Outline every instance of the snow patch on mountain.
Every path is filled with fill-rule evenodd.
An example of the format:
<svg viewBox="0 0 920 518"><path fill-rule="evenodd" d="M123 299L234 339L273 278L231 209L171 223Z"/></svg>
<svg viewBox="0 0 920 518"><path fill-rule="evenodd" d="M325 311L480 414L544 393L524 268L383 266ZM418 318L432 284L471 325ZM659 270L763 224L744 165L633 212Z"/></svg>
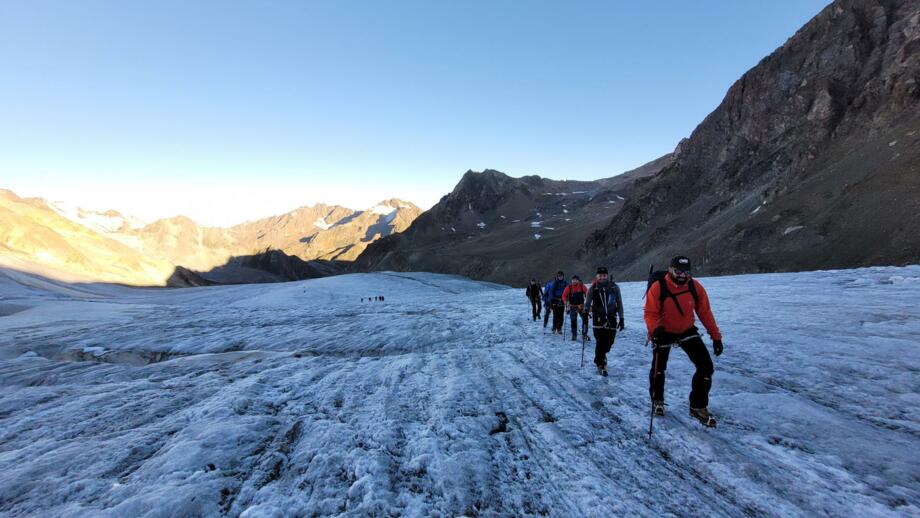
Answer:
<svg viewBox="0 0 920 518"><path fill-rule="evenodd" d="M321 217L321 218L316 219L313 224L315 226L321 229L326 230L327 230L333 226L333 224L331 224L327 223L325 217Z"/></svg>
<svg viewBox="0 0 920 518"><path fill-rule="evenodd" d="M397 209L388 205L379 204L369 209L369 212L376 214L387 216L395 213Z"/></svg>
<svg viewBox="0 0 920 518"><path fill-rule="evenodd" d="M105 234L115 233L124 228L135 229L141 228L147 224L137 218L125 216L113 210L102 212L84 209L72 203L63 201L47 202L47 205L56 213L69 220L97 232Z"/></svg>

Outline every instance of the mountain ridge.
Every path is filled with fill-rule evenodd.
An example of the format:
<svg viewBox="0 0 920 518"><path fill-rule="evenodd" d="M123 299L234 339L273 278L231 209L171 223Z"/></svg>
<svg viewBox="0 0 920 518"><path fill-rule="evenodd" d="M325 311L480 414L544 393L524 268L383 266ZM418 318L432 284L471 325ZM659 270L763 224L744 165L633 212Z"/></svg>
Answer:
<svg viewBox="0 0 920 518"><path fill-rule="evenodd" d="M589 233L604 224L615 215L634 189L670 161L670 155L665 155L641 167L613 177L590 181L576 180L556 180L533 175L512 177L494 169L486 169L481 172L468 170L450 193L442 197L436 205L421 215L404 232L387 237L370 245L351 267L351 271L410 270L460 274L479 279L508 283L521 283L540 270L558 269L555 258L578 250Z"/></svg>
<svg viewBox="0 0 920 518"><path fill-rule="evenodd" d="M587 275L603 263L621 279L644 279L649 264L665 264L673 254L691 255L698 275L711 275L907 264L920 261L920 233L913 232L920 219L920 4L893 0L837 0L819 13L778 48L745 73L728 90L722 102L670 154L620 176L595 181L580 208L588 207L600 187L618 187L613 209L602 218L583 218L581 226L564 228L575 237L561 240L537 218L523 219L533 224L535 240L554 239L558 242L541 248L509 234L509 241L476 248L472 245L483 240L467 230L472 219L483 216L473 209L497 207L516 196L530 197L536 215L542 206L525 179L490 181L485 173L475 182L469 171L451 192L403 233L375 243L353 265L358 271L430 269L440 273L458 273L478 279L517 284L563 269ZM453 242L435 232L448 222L444 215L454 215L465 230ZM560 206L542 203L558 222ZM490 201L481 207L469 195L475 193Z"/></svg>
<svg viewBox="0 0 920 518"><path fill-rule="evenodd" d="M916 224L920 187L917 182L920 117L920 6L906 2L837 0L730 87L722 103L676 148L674 161L627 203L621 215L590 236L582 250L584 256L606 261L630 277L641 277L648 263L684 251L698 258L699 273L717 274L853 267L881 264L905 264L920 259L920 241L898 229ZM879 229L901 236L899 240L879 239ZM887 196L901 206L881 209ZM870 241L876 250L854 254ZM689 236L676 230L681 226L695 231Z"/></svg>
<svg viewBox="0 0 920 518"><path fill-rule="evenodd" d="M170 284L170 278L181 284L204 285L208 282L284 280L290 272L292 280L336 273L341 270L333 262L352 260L368 243L407 227L421 211L412 203L396 198L383 200L369 209L358 211L335 205L317 204L299 207L285 213L227 227L207 227L184 215L163 218L144 224L113 209L97 211L61 202L51 202L42 198L21 198L9 189L0 189L0 210L12 211L0 225L0 246L8 264L70 279L107 281L130 284L157 285ZM279 262L290 265L277 275L271 271L256 274L257 269ZM121 256L138 267L134 272L126 271L115 258ZM98 248L105 262L91 257Z"/></svg>

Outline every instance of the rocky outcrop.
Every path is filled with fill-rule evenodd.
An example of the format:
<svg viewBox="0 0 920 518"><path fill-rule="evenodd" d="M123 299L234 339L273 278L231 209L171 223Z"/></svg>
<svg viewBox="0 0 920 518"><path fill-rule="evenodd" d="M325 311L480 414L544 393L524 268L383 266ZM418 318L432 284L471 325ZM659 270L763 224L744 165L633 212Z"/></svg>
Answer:
<svg viewBox="0 0 920 518"><path fill-rule="evenodd" d="M181 288L190 287L198 287L214 285L218 283L206 279L197 273L178 265L175 269L172 275L167 279L166 284L167 287Z"/></svg>
<svg viewBox="0 0 920 518"><path fill-rule="evenodd" d="M295 256L290 256L279 250L266 250L260 253L244 256L237 256L232 258L224 265L214 268L207 272L198 272L199 276L213 283L228 284L277 282L295 281L323 277L342 273L343 269L340 263L319 260L305 261Z"/></svg>

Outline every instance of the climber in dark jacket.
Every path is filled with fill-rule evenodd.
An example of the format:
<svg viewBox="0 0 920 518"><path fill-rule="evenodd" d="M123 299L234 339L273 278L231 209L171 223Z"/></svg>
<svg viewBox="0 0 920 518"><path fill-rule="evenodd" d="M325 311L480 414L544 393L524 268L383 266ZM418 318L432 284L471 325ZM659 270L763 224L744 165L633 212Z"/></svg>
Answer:
<svg viewBox="0 0 920 518"><path fill-rule="evenodd" d="M543 291L542 289L535 279L531 279L530 283L526 290L526 294L532 305L532 320L537 321L541 313L541 301L543 297Z"/></svg>
<svg viewBox="0 0 920 518"><path fill-rule="evenodd" d="M616 283L609 279L607 267L602 266L597 269L596 277L588 291L586 299L592 319L594 334L596 340L594 361L600 374L607 377L607 355L611 349L614 342L617 330L623 330L625 326L622 299L620 290Z"/></svg>
<svg viewBox="0 0 920 518"><path fill-rule="evenodd" d="M564 320L564 303L562 299L565 289L569 286L562 271L558 271L555 279L552 283L547 297L552 308L553 314L553 334L557 333L562 334L562 328Z"/></svg>

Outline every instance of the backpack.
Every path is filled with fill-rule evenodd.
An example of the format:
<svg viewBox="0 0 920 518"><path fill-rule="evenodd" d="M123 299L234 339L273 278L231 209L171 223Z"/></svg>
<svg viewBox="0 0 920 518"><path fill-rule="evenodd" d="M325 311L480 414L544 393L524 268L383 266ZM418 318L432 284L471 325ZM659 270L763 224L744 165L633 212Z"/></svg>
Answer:
<svg viewBox="0 0 920 518"><path fill-rule="evenodd" d="M586 299L587 289L584 284L580 284L578 289L574 289L571 283L568 288L569 292L568 297L569 303L575 305L582 305L586 303Z"/></svg>
<svg viewBox="0 0 920 518"><path fill-rule="evenodd" d="M568 283L564 280L554 280L552 284L552 288L550 296L553 299L558 298L561 299L563 291L568 287ZM561 284L562 290L557 298L556 295L557 290Z"/></svg>
<svg viewBox="0 0 920 518"><path fill-rule="evenodd" d="M592 281L592 294L591 299L586 299L585 303L590 306L594 317L594 326L606 325L609 321L613 320L614 324L617 315L618 309L614 287L617 286L615 282L610 281L610 285L608 290L606 290L606 300L600 296L598 284ZM597 305L594 301L598 301Z"/></svg>
<svg viewBox="0 0 920 518"><path fill-rule="evenodd" d="M654 283L659 283L660 289L659 301L661 305L667 297L672 298L679 313L684 316L684 313L677 301L676 296L668 290L665 278L667 274L667 270L654 270L653 265L650 265L647 287L644 298ZM694 304L698 306L699 302L698 295L695 284L695 281L691 278L688 283L688 290L691 294L694 300Z"/></svg>

